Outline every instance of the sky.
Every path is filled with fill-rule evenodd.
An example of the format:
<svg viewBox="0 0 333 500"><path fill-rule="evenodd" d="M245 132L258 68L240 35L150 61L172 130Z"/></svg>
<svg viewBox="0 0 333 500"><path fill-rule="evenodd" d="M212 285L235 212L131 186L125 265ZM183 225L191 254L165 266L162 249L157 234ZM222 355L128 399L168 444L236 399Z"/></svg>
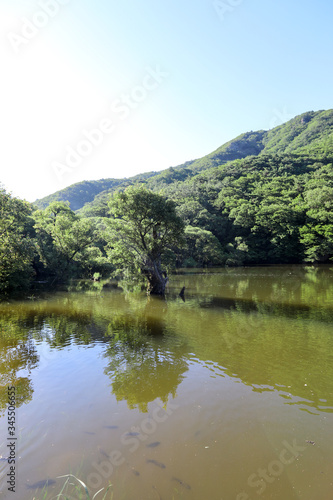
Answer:
<svg viewBox="0 0 333 500"><path fill-rule="evenodd" d="M332 34L333 2L327 0L157 0L0 0L0 55L1 59L0 98L0 183L13 195L32 202L76 182L106 178L122 178L153 170L157 171L204 156L244 132L272 128L304 112L332 109L333 67L333 39Z"/></svg>

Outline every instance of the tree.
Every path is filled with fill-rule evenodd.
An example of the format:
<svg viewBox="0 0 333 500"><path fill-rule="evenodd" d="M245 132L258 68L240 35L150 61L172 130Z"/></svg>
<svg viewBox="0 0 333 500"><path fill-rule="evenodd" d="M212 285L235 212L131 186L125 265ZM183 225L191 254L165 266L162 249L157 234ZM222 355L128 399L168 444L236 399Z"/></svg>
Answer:
<svg viewBox="0 0 333 500"><path fill-rule="evenodd" d="M110 258L122 273L130 277L144 276L148 282L148 292L153 295L164 295L168 278L165 264L168 253L181 245L183 241L184 227L182 220L177 216L174 202L166 199L162 196L151 191L142 186L131 186L124 191L116 193L109 202L111 213L110 225L108 237L109 242L108 246Z"/></svg>
<svg viewBox="0 0 333 500"><path fill-rule="evenodd" d="M4 295L19 290L28 289L33 272L32 263L35 250L33 241L31 237L33 232L31 214L31 207L28 202L14 198L3 189L0 188L0 295Z"/></svg>
<svg viewBox="0 0 333 500"><path fill-rule="evenodd" d="M333 259L333 187L327 186L323 186L310 189L305 192L304 201L306 212L306 223L300 230L301 238L301 242L304 246L305 250L305 260L312 262L326 262Z"/></svg>
<svg viewBox="0 0 333 500"><path fill-rule="evenodd" d="M185 266L190 263L191 267L194 265L199 265L203 267L210 265L216 266L224 264L224 257L222 247L218 240L210 231L202 229L198 227L187 226L185 230L185 234L187 246L186 251L186 258L184 262Z"/></svg>
<svg viewBox="0 0 333 500"><path fill-rule="evenodd" d="M37 238L37 246L40 258L46 269L58 279L61 280L66 277L78 275L91 256L91 252L87 250L92 246L96 236L95 232L89 219L81 219L72 211L66 203L62 202L53 202L43 211L37 210L34 215L36 222L35 227Z"/></svg>

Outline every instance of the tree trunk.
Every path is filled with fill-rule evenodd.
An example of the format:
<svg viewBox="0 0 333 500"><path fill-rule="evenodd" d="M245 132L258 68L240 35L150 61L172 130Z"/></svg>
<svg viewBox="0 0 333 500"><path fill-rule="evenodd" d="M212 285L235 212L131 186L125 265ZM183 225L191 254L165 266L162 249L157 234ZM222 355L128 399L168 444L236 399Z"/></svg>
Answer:
<svg viewBox="0 0 333 500"><path fill-rule="evenodd" d="M146 272L146 276L148 280L148 284L147 291L150 295L164 296L167 282L168 282L168 278L166 272L162 271L159 260L157 261L151 258L150 257L150 262L151 266L148 272Z"/></svg>
<svg viewBox="0 0 333 500"><path fill-rule="evenodd" d="M168 277L159 276L161 275L157 276L154 272L148 276L148 293L151 295L155 295L164 296L165 294L166 285L168 281Z"/></svg>

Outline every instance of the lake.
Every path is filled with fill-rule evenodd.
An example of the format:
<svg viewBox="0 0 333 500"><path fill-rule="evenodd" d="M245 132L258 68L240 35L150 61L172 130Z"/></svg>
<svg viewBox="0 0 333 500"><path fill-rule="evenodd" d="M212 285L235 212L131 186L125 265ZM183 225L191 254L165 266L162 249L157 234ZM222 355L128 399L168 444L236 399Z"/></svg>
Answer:
<svg viewBox="0 0 333 500"><path fill-rule="evenodd" d="M275 266L271 267L189 270L171 277L166 300L148 298L145 294L126 294L115 288L103 288L100 282L87 289L59 292L24 301L0 304L0 412L0 498L20 500L61 498L87 498L77 479L62 477L71 473L87 485L91 498L102 488L95 498L101 500L111 482L106 498L117 500L150 500L193 499L226 500L273 499L332 500L333 493L333 267ZM7 491L12 479L16 493ZM186 286L185 301L178 294Z"/></svg>

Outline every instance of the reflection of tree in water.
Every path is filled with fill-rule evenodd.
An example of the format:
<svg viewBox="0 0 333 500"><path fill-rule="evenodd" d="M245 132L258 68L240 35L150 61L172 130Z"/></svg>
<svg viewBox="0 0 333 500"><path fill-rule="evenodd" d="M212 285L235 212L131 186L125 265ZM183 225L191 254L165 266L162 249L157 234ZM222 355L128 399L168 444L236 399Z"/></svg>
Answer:
<svg viewBox="0 0 333 500"><path fill-rule="evenodd" d="M44 302L20 313L21 321L27 329L32 330L35 341L46 341L51 348L58 348L67 346L72 343L81 345L83 344L87 345L97 340L102 341L106 341L105 334L107 327L107 321L102 321L95 317L91 311L83 311L79 309L77 303L69 300L65 300L61 303L55 304Z"/></svg>
<svg viewBox="0 0 333 500"><path fill-rule="evenodd" d="M15 386L16 390L16 406L18 407L32 399L33 389L30 377L31 370L37 366L39 358L33 341L27 330L20 325L17 318L8 316L0 318L0 412L4 413L8 405L8 386ZM28 373L27 376L18 373L25 369Z"/></svg>
<svg viewBox="0 0 333 500"><path fill-rule="evenodd" d="M31 380L31 371L37 367L40 360L37 344L44 341L52 348L61 348L71 343L88 345L97 340L107 342L105 335L107 328L107 321L93 321L91 314L86 314L75 309L49 305L45 303L30 304L18 304L13 307L4 306L1 310L0 327L0 412L4 413L8 405L8 386L15 385L17 407L32 400L33 394L33 388Z"/></svg>
<svg viewBox="0 0 333 500"><path fill-rule="evenodd" d="M281 316L296 318L302 317L310 319L333 321L333 309L331 305L331 298L333 294L333 268L326 265L314 266L289 265L265 268L247 268L243 269L237 268L225 269L222 273L198 275L191 280L191 288L193 296L200 301L200 307L219 307L225 309L233 309L248 313L254 311Z"/></svg>
<svg viewBox="0 0 333 500"><path fill-rule="evenodd" d="M105 304L97 312L82 304L82 297L80 301L64 299L53 303L45 301L16 304L12 307L1 306L0 335L0 408L4 411L7 406L7 385L15 385L17 389L18 405L31 400L33 391L30 375L31 370L38 366L39 358L37 354L38 344L45 343L52 349L61 349L71 344L86 345L103 342L109 344L108 354L111 359L108 371L112 377L114 391L118 399L126 398L131 407L138 405L142 411L146 411L148 402L158 397L167 402L169 393L174 395L177 387L182 379L182 375L187 369L181 346L171 347L176 341L166 326L163 318L166 311L166 302L151 300L142 308L142 301L128 299L129 309L116 317L110 312L106 313ZM166 336L169 349L166 348Z"/></svg>
<svg viewBox="0 0 333 500"><path fill-rule="evenodd" d="M143 412L148 412L148 403L160 398L166 404L170 393L175 398L177 388L184 377L183 373L188 370L185 356L186 350L182 347L167 349L163 341L165 336L168 335L168 346L170 346L170 335L164 322L163 315L166 310L166 303L160 299L150 299L144 311L140 314L129 316L120 315L112 320L108 328L114 335L105 356L110 357L110 363L104 372L112 379L112 389L118 401L127 400L128 407L132 409L136 407Z"/></svg>
<svg viewBox="0 0 333 500"><path fill-rule="evenodd" d="M333 412L333 366L332 362L333 340L331 323L325 319L332 316L332 311L323 310L320 321L308 321L301 310L298 317L289 318L287 314L279 316L272 312L249 311L232 306L227 309L227 303L211 301L211 308L205 304L200 310L200 314L195 313L182 319L178 326L191 340L191 348L199 360L209 360L222 368L226 375L237 378L257 392L276 391L285 399L287 405L299 405L303 411Z"/></svg>

